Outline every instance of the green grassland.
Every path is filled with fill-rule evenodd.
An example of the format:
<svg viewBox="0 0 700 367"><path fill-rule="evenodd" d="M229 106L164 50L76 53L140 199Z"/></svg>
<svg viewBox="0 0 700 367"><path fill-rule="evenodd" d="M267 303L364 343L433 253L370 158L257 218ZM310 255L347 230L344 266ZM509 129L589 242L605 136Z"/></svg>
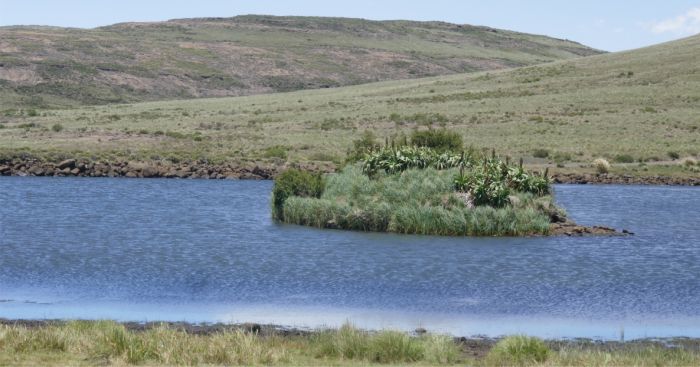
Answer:
<svg viewBox="0 0 700 367"><path fill-rule="evenodd" d="M83 107L59 110L37 109L6 109L0 113L0 153L6 157L29 156L54 160L64 157L86 157L105 160L122 159L153 160L205 160L211 162L251 161L277 163L342 162L353 141L366 130L373 131L382 140L399 138L417 129L446 128L462 135L465 145L477 149L495 149L500 156L523 157L529 166L559 165L563 171L590 171L589 162L601 156L613 164L612 172L648 175L660 172L675 175L698 176L697 165L680 165L678 158L700 155L700 69L696 61L700 50L700 36L669 43L632 51L594 56L515 69L385 82L339 88L228 98L216 98Z"/></svg>
<svg viewBox="0 0 700 367"><path fill-rule="evenodd" d="M260 16L251 15L231 18L184 19L150 23L125 23L93 29L83 29L29 26L0 27L0 109L11 107L52 107L206 97L234 96L359 84L371 82L507 68L595 54L601 52L570 41L489 28L438 22L372 21L362 19Z"/></svg>
<svg viewBox="0 0 700 367"><path fill-rule="evenodd" d="M435 334L412 336L402 332L386 331L369 332L357 329L348 324L334 330L324 330L296 335L252 333L237 329L226 330L210 333L193 333L167 325L156 325L145 330L134 330L110 321L72 321L33 327L18 325L0 325L0 365L26 366L163 365L263 365L348 366L389 365L435 366L441 365L502 366L688 366L700 363L696 340L677 340L672 347L661 342L645 341L625 343L581 341L547 341L525 336L510 336L497 342L477 341L475 349L448 336Z"/></svg>

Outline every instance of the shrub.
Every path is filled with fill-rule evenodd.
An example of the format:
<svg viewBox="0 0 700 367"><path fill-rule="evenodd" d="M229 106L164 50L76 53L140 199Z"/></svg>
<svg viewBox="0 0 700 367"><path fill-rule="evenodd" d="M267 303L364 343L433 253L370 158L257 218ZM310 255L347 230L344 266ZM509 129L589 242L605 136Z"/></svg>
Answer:
<svg viewBox="0 0 700 367"><path fill-rule="evenodd" d="M667 154L672 160L676 160L680 158L680 154L677 152L673 151L669 151Z"/></svg>
<svg viewBox="0 0 700 367"><path fill-rule="evenodd" d="M414 131L411 136L411 142L414 146L431 148L439 152L454 152L461 151L463 147L463 143L461 135L445 129L429 129L431 130L419 131Z"/></svg>
<svg viewBox="0 0 700 367"><path fill-rule="evenodd" d="M619 154L621 155L617 155L614 160L619 163L634 163L635 161L634 157L628 154Z"/></svg>
<svg viewBox="0 0 700 367"><path fill-rule="evenodd" d="M407 146L403 146L398 148L392 148L384 147L384 149L374 152L366 156L363 162L363 172L370 176L375 175L378 171L383 171L389 174L399 173L411 168L417 168L424 169L430 167L442 170L450 168L470 165L472 159L471 154L463 154L459 155L451 154L446 152L441 154L430 148L420 148Z"/></svg>
<svg viewBox="0 0 700 367"><path fill-rule="evenodd" d="M553 156L553 160L558 164L563 164L564 162L571 161L572 159L572 154L567 152L556 152Z"/></svg>
<svg viewBox="0 0 700 367"><path fill-rule="evenodd" d="M164 134L168 137L176 139L183 139L187 138L187 135L179 132L173 131L168 131Z"/></svg>
<svg viewBox="0 0 700 367"><path fill-rule="evenodd" d="M698 165L698 161L695 158L691 157L687 157L682 160L682 164L685 166L693 166Z"/></svg>
<svg viewBox="0 0 700 367"><path fill-rule="evenodd" d="M606 160L602 158L599 158L593 161L593 165L596 170L596 172L601 173L608 173L611 167L610 163Z"/></svg>
<svg viewBox="0 0 700 367"><path fill-rule="evenodd" d="M57 132L59 132L63 130L63 126L62 125L57 123L52 126L52 131Z"/></svg>
<svg viewBox="0 0 700 367"><path fill-rule="evenodd" d="M487 205L495 207L501 207L507 204L511 189L515 191L534 194L540 197L549 193L550 183L548 178L528 173L521 167L509 167L506 163L496 159L485 159L482 164L475 165L467 175L461 172L454 177L454 187L456 191L471 192L475 205Z"/></svg>
<svg viewBox="0 0 700 367"><path fill-rule="evenodd" d="M283 146L274 146L266 149L264 153L264 157L267 158L275 158L286 159L287 157L287 149Z"/></svg>
<svg viewBox="0 0 700 367"><path fill-rule="evenodd" d="M545 149L535 149L533 153L533 157L538 158L548 158L549 156L549 150Z"/></svg>
<svg viewBox="0 0 700 367"><path fill-rule="evenodd" d="M528 365L545 362L551 353L549 349L541 339L519 335L517 336L510 336L503 339L494 346L487 356L487 360L492 364L499 365Z"/></svg>
<svg viewBox="0 0 700 367"><path fill-rule="evenodd" d="M275 181L272 193L273 217L282 220L283 218L283 208L286 199L292 196L319 198L323 192L324 188L324 181L323 177L320 173L316 174L296 169L289 169L278 176Z"/></svg>
<svg viewBox="0 0 700 367"><path fill-rule="evenodd" d="M365 155L379 149L380 146L375 134L369 130L365 130L362 135L359 139L353 141L353 147L352 151L348 155L347 161L351 162L355 162L360 160L365 157Z"/></svg>
<svg viewBox="0 0 700 367"><path fill-rule="evenodd" d="M418 339L413 338L405 333L396 331L383 331L372 337L372 360L379 363L414 362L423 359L423 346Z"/></svg>

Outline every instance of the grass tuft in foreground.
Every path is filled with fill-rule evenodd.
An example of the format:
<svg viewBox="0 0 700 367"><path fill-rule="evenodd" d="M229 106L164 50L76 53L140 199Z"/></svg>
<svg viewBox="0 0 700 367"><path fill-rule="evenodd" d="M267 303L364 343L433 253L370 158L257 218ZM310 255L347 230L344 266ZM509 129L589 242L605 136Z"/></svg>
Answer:
<svg viewBox="0 0 700 367"><path fill-rule="evenodd" d="M465 344L449 336L430 334L415 336L395 331L364 331L347 324L338 329L299 334L256 333L235 329L220 330L210 333L193 333L163 324L143 329L133 330L112 321L74 321L34 326L0 325L0 365L210 365L310 365L314 366L417 365L527 366L700 366L700 340L682 339L666 342L644 340L625 343L580 341L547 341L525 336L512 336L496 342L475 339Z"/></svg>
<svg viewBox="0 0 700 367"><path fill-rule="evenodd" d="M545 362L551 354L550 350L547 346L541 339L522 335L516 335L507 337L497 343L489 353L487 357L488 361L494 365L505 365L509 366L522 365L531 365Z"/></svg>

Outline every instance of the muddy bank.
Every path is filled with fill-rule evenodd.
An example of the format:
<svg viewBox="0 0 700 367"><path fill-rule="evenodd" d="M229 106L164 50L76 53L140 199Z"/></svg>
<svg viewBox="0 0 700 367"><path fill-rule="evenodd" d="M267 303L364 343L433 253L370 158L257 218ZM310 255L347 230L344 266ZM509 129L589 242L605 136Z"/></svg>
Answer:
<svg viewBox="0 0 700 367"><path fill-rule="evenodd" d="M145 162L137 161L98 162L82 159L69 159L59 162L46 162L35 160L26 160L14 159L10 161L0 161L0 175L7 176L40 176L63 177L117 177L140 178L169 178L192 179L241 179L264 180L272 179L279 173L291 167L308 170L326 172L334 172L333 164L282 164L249 162L245 163L212 164L199 162L175 163L164 161Z"/></svg>
<svg viewBox="0 0 700 367"><path fill-rule="evenodd" d="M604 226L594 226L590 227L577 225L576 223L568 221L561 223L551 223L549 236L572 236L576 237L587 236L615 236L632 235L635 234L627 230L617 231L616 229Z"/></svg>
<svg viewBox="0 0 700 367"><path fill-rule="evenodd" d="M685 177L687 178L664 176L650 176L640 177L628 175L604 174L587 174L567 173L551 174L552 182L556 184L623 184L654 185L700 186L700 177Z"/></svg>
<svg viewBox="0 0 700 367"><path fill-rule="evenodd" d="M164 161L118 161L114 162L92 161L85 159L69 159L59 162L47 162L34 159L25 159L15 158L10 160L0 161L0 176L98 177L161 178L200 179L240 179L269 180L290 167L325 173L335 172L336 166L330 162L299 163L237 162L216 164L197 162L175 163ZM628 175L600 174L557 173L550 176L554 184L627 184L700 186L700 177L686 177L654 176L640 177Z"/></svg>

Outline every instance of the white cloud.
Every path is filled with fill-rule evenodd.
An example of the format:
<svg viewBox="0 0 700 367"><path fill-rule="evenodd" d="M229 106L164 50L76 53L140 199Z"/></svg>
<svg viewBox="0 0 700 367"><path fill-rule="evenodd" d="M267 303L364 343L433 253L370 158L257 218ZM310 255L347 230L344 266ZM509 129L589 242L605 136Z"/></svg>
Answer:
<svg viewBox="0 0 700 367"><path fill-rule="evenodd" d="M700 33L700 7L692 8L692 9L681 15L658 22L652 23L650 28L652 32L657 34L670 33L674 33L680 35L691 35Z"/></svg>

